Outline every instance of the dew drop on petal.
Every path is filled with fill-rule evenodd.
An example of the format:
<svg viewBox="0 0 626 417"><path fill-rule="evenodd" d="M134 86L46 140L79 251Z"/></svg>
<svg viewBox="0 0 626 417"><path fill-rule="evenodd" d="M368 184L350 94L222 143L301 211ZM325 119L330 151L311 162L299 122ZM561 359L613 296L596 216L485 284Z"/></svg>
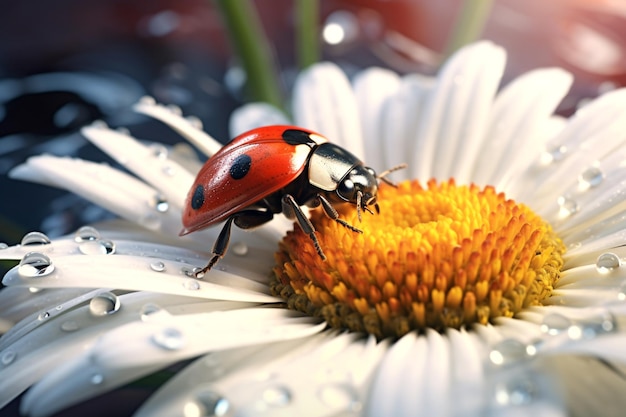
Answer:
<svg viewBox="0 0 626 417"><path fill-rule="evenodd" d="M596 265L596 269L599 273L604 274L610 273L612 271L620 267L621 263L619 256L613 253L608 252L602 254L597 258Z"/></svg>
<svg viewBox="0 0 626 417"><path fill-rule="evenodd" d="M317 394L319 399L326 405L334 409L353 411L359 411L362 407L358 394L352 386L347 384L336 384L326 384L319 389Z"/></svg>
<svg viewBox="0 0 626 417"><path fill-rule="evenodd" d="M151 153L155 158L163 160L168 158L168 149L162 144L158 143L154 143L149 146Z"/></svg>
<svg viewBox="0 0 626 417"><path fill-rule="evenodd" d="M574 200L570 198L562 196L558 198L557 202L559 206L559 215L562 219L570 216L578 212L580 208L578 203Z"/></svg>
<svg viewBox="0 0 626 417"><path fill-rule="evenodd" d="M108 240L89 240L83 242L79 244L79 251L86 255L109 255L115 253L115 245L112 241Z"/></svg>
<svg viewBox="0 0 626 417"><path fill-rule="evenodd" d="M512 379L506 383L497 385L495 389L495 400L499 405L506 406L521 406L526 405L533 401L537 394L537 388L534 382L529 379L522 376Z"/></svg>
<svg viewBox="0 0 626 417"><path fill-rule="evenodd" d="M104 292L97 295L91 299L89 306L89 310L92 315L97 317L109 315L116 313L121 307L121 303L118 296L110 292Z"/></svg>
<svg viewBox="0 0 626 417"><path fill-rule="evenodd" d="M204 390L194 393L193 398L184 405L183 412L184 417L218 417L227 415L231 408L228 400L221 395L213 391Z"/></svg>
<svg viewBox="0 0 626 417"><path fill-rule="evenodd" d="M183 113L180 107L175 105L170 104L165 107L173 114L178 116L182 116Z"/></svg>
<svg viewBox="0 0 626 417"><path fill-rule="evenodd" d="M155 261L150 263L150 267L153 271L157 272L161 272L165 271L166 267L164 263L160 261Z"/></svg>
<svg viewBox="0 0 626 417"><path fill-rule="evenodd" d="M47 320L51 315L50 314L48 311L47 311L40 313L38 316L38 320L41 321Z"/></svg>
<svg viewBox="0 0 626 417"><path fill-rule="evenodd" d="M18 354L14 351L12 350L8 350L4 352L0 358L0 362L4 365L6 366L12 363L16 359L17 355Z"/></svg>
<svg viewBox="0 0 626 417"><path fill-rule="evenodd" d="M604 178L604 174L599 168L595 167L590 167L584 171L580 174L578 179L579 183L579 189L584 190L600 185Z"/></svg>
<svg viewBox="0 0 626 417"><path fill-rule="evenodd" d="M149 96L144 96L140 98L139 103L145 105L154 105L156 104L156 100L153 97Z"/></svg>
<svg viewBox="0 0 626 417"><path fill-rule="evenodd" d="M94 227L90 226L84 226L76 230L74 239L76 243L81 243L89 241L95 241L100 239L100 233Z"/></svg>
<svg viewBox="0 0 626 417"><path fill-rule="evenodd" d="M292 397L290 390L286 387L282 386L272 386L274 387L269 387L263 391L262 396L264 402L268 405L274 407L280 407L288 405L291 401Z"/></svg>
<svg viewBox="0 0 626 417"><path fill-rule="evenodd" d="M199 290L200 289L200 285L198 281L190 278L191 279L185 279L183 282L183 287L188 290L193 291Z"/></svg>
<svg viewBox="0 0 626 417"><path fill-rule="evenodd" d="M617 297L618 300L621 301L626 301L626 282L625 282L621 284L619 290Z"/></svg>
<svg viewBox="0 0 626 417"><path fill-rule="evenodd" d="M570 319L558 313L551 313L544 316L540 328L543 333L554 336L559 334L568 330L572 323Z"/></svg>
<svg viewBox="0 0 626 417"><path fill-rule="evenodd" d="M527 345L515 339L509 338L511 339L505 339L494 345L489 355L490 362L495 365L500 366L505 366L522 360L528 357Z"/></svg>
<svg viewBox="0 0 626 417"><path fill-rule="evenodd" d="M167 165L162 168L163 175L164 174L170 177L174 176L176 173L176 171L174 167L170 165Z"/></svg>
<svg viewBox="0 0 626 417"><path fill-rule="evenodd" d="M95 373L91 375L90 382L94 385L99 385L103 383L104 381L104 376L100 373Z"/></svg>
<svg viewBox="0 0 626 417"><path fill-rule="evenodd" d="M155 196L153 201L153 205L157 212L162 213L166 213L169 209L169 204L166 198L160 194Z"/></svg>
<svg viewBox="0 0 626 417"><path fill-rule="evenodd" d="M562 160L567 152L567 147L562 145L556 145L546 150L546 152L542 155L541 159L544 164L548 164Z"/></svg>
<svg viewBox="0 0 626 417"><path fill-rule="evenodd" d="M203 128L203 124L200 118L190 115L185 118L190 125L195 128L199 130L202 130Z"/></svg>
<svg viewBox="0 0 626 417"><path fill-rule="evenodd" d="M65 331L66 332L71 332L75 331L79 329L79 326L77 322L73 320L66 320L68 321L64 321L61 325L61 330Z"/></svg>
<svg viewBox="0 0 626 417"><path fill-rule="evenodd" d="M243 256L247 255L248 251L248 247L246 243L242 241L241 241L233 243L231 250L234 254L239 256Z"/></svg>
<svg viewBox="0 0 626 417"><path fill-rule="evenodd" d="M141 307L140 313L141 319L142 321L146 321L150 320L150 318L155 316L164 311L161 307L155 304L151 303L147 303Z"/></svg>
<svg viewBox="0 0 626 417"><path fill-rule="evenodd" d="M0 242L0 250L5 249L6 249L10 246L8 244L4 242Z"/></svg>
<svg viewBox="0 0 626 417"><path fill-rule="evenodd" d="M28 290L31 294L40 293L38 292L44 291L40 288L36 287L29 287Z"/></svg>
<svg viewBox="0 0 626 417"><path fill-rule="evenodd" d="M152 335L151 340L158 346L164 349L169 350L177 350L181 349L184 345L184 339L183 335L181 331L175 328L171 327L167 327L162 329L156 333Z"/></svg>
<svg viewBox="0 0 626 417"><path fill-rule="evenodd" d="M47 235L41 232L34 231L28 233L22 238L21 243L22 246L41 245L50 244L51 242Z"/></svg>
<svg viewBox="0 0 626 417"><path fill-rule="evenodd" d="M54 265L48 256L42 253L36 252L29 252L21 260L18 267L18 273L23 277L33 278L34 277L42 277L50 275L55 269Z"/></svg>
<svg viewBox="0 0 626 417"><path fill-rule="evenodd" d="M592 339L603 334L611 333L617 330L617 323L615 317L607 311L602 313L591 316L577 322L568 328L568 337L573 340L586 339Z"/></svg>

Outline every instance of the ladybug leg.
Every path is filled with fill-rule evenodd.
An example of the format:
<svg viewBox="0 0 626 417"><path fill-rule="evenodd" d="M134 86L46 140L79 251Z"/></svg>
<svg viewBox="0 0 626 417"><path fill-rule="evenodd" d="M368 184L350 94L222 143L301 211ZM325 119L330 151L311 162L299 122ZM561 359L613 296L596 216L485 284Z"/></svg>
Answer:
<svg viewBox="0 0 626 417"><path fill-rule="evenodd" d="M319 256L326 261L326 257L322 250L316 235L315 234L315 228L292 196L286 193L281 199L282 207L282 211L288 219L296 219L303 232L307 234L313 242L315 248Z"/></svg>
<svg viewBox="0 0 626 417"><path fill-rule="evenodd" d="M252 210L246 210L231 215L226 221L212 249L213 256L205 267L195 273L196 277L200 278L218 262L223 257L227 250L229 244L232 226L233 221L240 229L248 229L256 227L273 219L273 213L268 211Z"/></svg>
<svg viewBox="0 0 626 417"><path fill-rule="evenodd" d="M328 217L334 220L343 226L357 233L363 233L361 230L351 225L345 221L339 218L339 214L329 201L324 197L318 193L317 197L320 202L325 213Z"/></svg>

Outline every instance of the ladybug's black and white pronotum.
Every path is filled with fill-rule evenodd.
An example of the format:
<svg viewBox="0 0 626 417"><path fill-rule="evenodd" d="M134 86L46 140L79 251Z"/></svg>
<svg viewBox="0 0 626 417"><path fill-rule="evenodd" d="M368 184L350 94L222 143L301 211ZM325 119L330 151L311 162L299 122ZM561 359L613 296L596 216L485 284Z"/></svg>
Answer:
<svg viewBox="0 0 626 417"><path fill-rule="evenodd" d="M312 240L319 256L325 259L313 226L300 206L316 207L321 206L326 214L343 226L357 233L362 231L338 217L334 204L349 203L356 205L359 220L362 210L372 213L370 205L378 212L377 196L379 179L389 183L384 177L387 173L405 166L399 166L378 176L372 168L367 167L355 156L345 149L328 141L325 137L312 131L292 126L269 126L248 131L229 142L207 161L198 174L188 194L182 219L184 227L180 234L184 235L226 221L212 250L213 256L207 265L196 274L205 274L226 252L233 223L243 229L250 229L270 221L275 214L282 212L286 217L296 220L302 229Z"/></svg>

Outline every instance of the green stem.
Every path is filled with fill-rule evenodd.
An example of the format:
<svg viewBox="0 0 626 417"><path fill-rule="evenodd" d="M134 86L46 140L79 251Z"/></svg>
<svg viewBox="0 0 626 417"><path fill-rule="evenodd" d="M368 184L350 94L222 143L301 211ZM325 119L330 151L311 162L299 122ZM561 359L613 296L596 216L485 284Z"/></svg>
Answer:
<svg viewBox="0 0 626 417"><path fill-rule="evenodd" d="M448 57L461 47L475 41L481 35L492 8L493 0L464 0L451 36L445 49L445 57Z"/></svg>
<svg viewBox="0 0 626 417"><path fill-rule="evenodd" d="M216 4L222 12L230 37L239 56L247 76L247 85L252 100L268 102L279 108L284 109L280 86L278 78L278 71L275 66L273 49L267 39L255 8L249 0L216 0Z"/></svg>
<svg viewBox="0 0 626 417"><path fill-rule="evenodd" d="M318 0L297 0L295 4L295 9L296 35L297 39L296 44L298 64L301 70L320 60L319 59L320 53L318 21L319 23L319 5Z"/></svg>

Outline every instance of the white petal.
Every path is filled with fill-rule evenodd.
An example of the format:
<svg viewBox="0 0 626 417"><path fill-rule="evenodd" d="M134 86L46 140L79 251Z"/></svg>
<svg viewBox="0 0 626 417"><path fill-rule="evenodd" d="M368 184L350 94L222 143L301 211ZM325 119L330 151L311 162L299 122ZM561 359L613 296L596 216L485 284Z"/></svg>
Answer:
<svg viewBox="0 0 626 417"><path fill-rule="evenodd" d="M555 199L564 195L566 188L583 170L593 166L595 162L604 158L612 152L621 150L623 141L623 133L626 129L626 89L620 89L606 94L588 104L571 118L563 130L547 144L543 158L539 158L530 166L526 172L533 181L528 185L536 191L533 195L534 203L537 207L551 207ZM547 220L552 221L557 219L558 213L548 213Z"/></svg>
<svg viewBox="0 0 626 417"><path fill-rule="evenodd" d="M189 172L186 168L165 156L167 150L143 145L131 136L103 127L90 127L82 128L81 133L102 150L108 154L126 168L160 191L166 202L178 208L182 208L188 191L193 183L195 176L195 172Z"/></svg>
<svg viewBox="0 0 626 417"><path fill-rule="evenodd" d="M293 109L294 119L297 125L316 131L327 137L333 142L346 148L360 158L364 158L364 150L360 120L355 95L345 74L334 64L327 62L313 65L299 75L294 87L293 98Z"/></svg>
<svg viewBox="0 0 626 417"><path fill-rule="evenodd" d="M114 388L167 365L208 351L230 349L237 347L300 338L319 332L326 324L312 325L309 318L293 317L292 313L285 310L260 308L180 316L161 316L151 320L119 326L100 337L89 349L79 356L62 364L29 390L22 402L22 412L35 416L49 415L78 402ZM207 334L213 335L208 339Z"/></svg>
<svg viewBox="0 0 626 417"><path fill-rule="evenodd" d="M559 69L540 69L522 75L506 86L497 96L490 116L489 128L474 166L472 180L480 184L495 184L502 190L508 180L520 181L519 171L538 155L536 149L542 149L544 144L540 141L550 139L541 132L545 124L567 92L573 80L571 74Z"/></svg>
<svg viewBox="0 0 626 417"><path fill-rule="evenodd" d="M400 77L392 71L380 68L369 68L357 74L353 81L356 100L358 108L363 136L364 160L367 165L381 170L385 167L383 158L384 154L383 150L387 144L388 136L383 129L382 109L386 100L396 93L400 85Z"/></svg>
<svg viewBox="0 0 626 417"><path fill-rule="evenodd" d="M384 157L384 164L375 168L390 168L409 161L408 157L413 146L414 136L426 102L435 82L434 78L427 77L415 74L402 77L400 86L394 94L387 98L381 110L382 124L380 134L384 141L383 146L379 151ZM409 178L409 172L415 172L416 167L410 165L408 169L392 174L392 178Z"/></svg>
<svg viewBox="0 0 626 417"><path fill-rule="evenodd" d="M138 102L134 107L134 110L140 113L145 114L163 122L178 132L197 147L204 155L210 156L217 152L222 146L222 144L187 120L177 114L172 109L165 106L156 104L152 99L148 98Z"/></svg>
<svg viewBox="0 0 626 417"><path fill-rule="evenodd" d="M416 165L418 179L426 180L432 177L443 179L453 176L463 183L468 181L475 157L479 150L480 140L486 132L489 111L504 68L505 56L504 50L488 42L481 42L461 49L446 63L439 76L433 92L422 116L422 121L416 134L417 142L412 152L418 159L408 162Z"/></svg>
<svg viewBox="0 0 626 417"><path fill-rule="evenodd" d="M44 276L31 276L20 274L20 266L15 267L8 272L2 281L4 285L44 288L56 288L78 286L89 288L112 288L137 291L142 290L200 298L253 302L275 302L280 300L267 294L246 288L250 286L256 287L255 282L239 276L215 269L206 275L207 279L199 280L192 278L194 266L183 259L175 260L147 258L142 256L116 254L114 255L67 256L62 255L49 257L55 270ZM209 279L230 284L223 285L212 283ZM204 261L194 261L197 266L203 266ZM153 266L158 262L158 268ZM268 287L261 287L266 291Z"/></svg>
<svg viewBox="0 0 626 417"><path fill-rule="evenodd" d="M161 229L166 233L177 234L182 227L179 211L173 209L164 211L159 208L160 196L158 191L132 176L115 169L105 164L90 162L78 159L62 158L46 155L29 158L26 164L22 164L10 172L11 177L29 181L33 181L64 188L77 194L131 221L153 230Z"/></svg>
<svg viewBox="0 0 626 417"><path fill-rule="evenodd" d="M260 102L258 103L250 103L236 109L231 115L229 123L229 131L232 138L240 135L245 132L259 127L271 125L286 125L291 124L284 113L277 108L267 103Z"/></svg>
<svg viewBox="0 0 626 417"><path fill-rule="evenodd" d="M110 295L103 290L95 290L75 298L49 304L45 310L26 318L0 339L0 356L6 359L11 354L13 359L0 361L0 404L6 403L65 361L78 355L90 346L104 333L117 327L140 319L143 314L154 313L157 309L156 304L175 314L187 314L198 304L202 304L202 311L221 310L243 307L241 303L207 302L200 302L186 298L150 293L137 293L118 296L119 308L106 315L99 315L99 296ZM91 301L95 298L93 309ZM150 310L144 310L151 305Z"/></svg>

